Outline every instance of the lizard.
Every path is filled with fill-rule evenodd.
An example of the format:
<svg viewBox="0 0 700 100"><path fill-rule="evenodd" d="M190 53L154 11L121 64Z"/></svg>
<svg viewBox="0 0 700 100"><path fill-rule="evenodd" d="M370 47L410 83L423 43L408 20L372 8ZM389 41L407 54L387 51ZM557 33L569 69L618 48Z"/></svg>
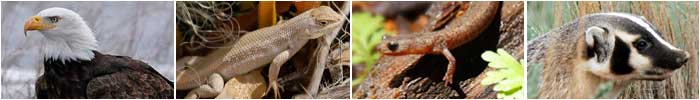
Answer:
<svg viewBox="0 0 700 100"><path fill-rule="evenodd" d="M444 80L446 86L452 83L452 78L456 68L456 61L449 50L458 47L463 44L467 43L479 36L489 25L495 17L499 9L499 2L494 1L492 2L470 2L468 10L457 12L456 18L446 25L444 29L436 31L407 35L402 35L388 38L384 40L376 47L378 51L384 55L394 56L414 54L442 54L448 61L447 71L442 80Z"/></svg>
<svg viewBox="0 0 700 100"><path fill-rule="evenodd" d="M177 90L192 90L188 95L207 96L218 95L222 90L224 80L228 80L235 76L242 75L254 70L263 68L265 65L270 64L268 78L268 92L271 88L275 94L275 98L279 98L279 86L276 81L281 66L306 44L309 40L318 38L336 30L342 26L344 17L337 13L327 6L320 6L320 7L308 10L288 20L272 26L263 28L247 33L237 40L223 58L205 66L199 67L189 67L177 71Z"/></svg>

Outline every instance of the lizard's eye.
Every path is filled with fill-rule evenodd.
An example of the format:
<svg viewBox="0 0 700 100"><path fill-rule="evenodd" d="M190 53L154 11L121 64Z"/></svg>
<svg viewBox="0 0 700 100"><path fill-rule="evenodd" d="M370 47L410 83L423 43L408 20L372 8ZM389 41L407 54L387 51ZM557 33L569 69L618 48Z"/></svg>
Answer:
<svg viewBox="0 0 700 100"><path fill-rule="evenodd" d="M397 44L399 43L391 42L387 45L387 48L392 51L396 51L397 50L399 45Z"/></svg>
<svg viewBox="0 0 700 100"><path fill-rule="evenodd" d="M325 20L321 20L323 21L319 21L317 24L322 26L326 26L325 25L329 24L329 21Z"/></svg>

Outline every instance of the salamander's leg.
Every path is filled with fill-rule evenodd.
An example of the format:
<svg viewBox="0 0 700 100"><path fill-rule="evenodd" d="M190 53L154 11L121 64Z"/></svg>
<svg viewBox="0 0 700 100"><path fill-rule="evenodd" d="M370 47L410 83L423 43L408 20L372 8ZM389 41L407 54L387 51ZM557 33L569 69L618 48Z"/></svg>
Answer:
<svg viewBox="0 0 700 100"><path fill-rule="evenodd" d="M219 74L217 73L213 73L213 74L209 76L207 83L202 85L199 87L194 89L190 92L189 92L185 98L189 99L208 98L213 98L220 94L222 92L224 85L224 81L223 77Z"/></svg>
<svg viewBox="0 0 700 100"><path fill-rule="evenodd" d="M277 80L280 68L285 62L291 58L291 56L289 56L289 52L290 51L286 50L276 56L271 63L269 68L268 81L269 82L268 91L271 89L273 90L275 99L276 98L280 98L279 85L276 80Z"/></svg>
<svg viewBox="0 0 700 100"><path fill-rule="evenodd" d="M446 86L452 83L454 73L456 69L455 67L456 67L455 63L456 61L454 57L451 53L448 48L443 48L442 53L449 62L447 68L447 72L446 72L444 77L443 78L444 81Z"/></svg>

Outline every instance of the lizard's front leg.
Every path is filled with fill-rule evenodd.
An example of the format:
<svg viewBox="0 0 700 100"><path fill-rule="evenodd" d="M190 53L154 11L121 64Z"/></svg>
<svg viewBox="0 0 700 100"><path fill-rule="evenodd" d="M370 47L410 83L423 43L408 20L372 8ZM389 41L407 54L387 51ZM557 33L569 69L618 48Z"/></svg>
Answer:
<svg viewBox="0 0 700 100"><path fill-rule="evenodd" d="M223 89L224 85L224 80L222 76L220 74L216 73L211 73L213 74L209 76L207 83L204 84L199 87L194 89L188 93L188 94L185 98L189 99L208 98L213 98L218 95L220 94Z"/></svg>
<svg viewBox="0 0 700 100"><path fill-rule="evenodd" d="M271 88L273 90L275 99L276 98L280 98L279 87L279 85L276 80L277 80L280 68L285 62L291 58L289 50L285 50L276 56L271 63L269 68L268 79L269 84L268 88L268 92Z"/></svg>

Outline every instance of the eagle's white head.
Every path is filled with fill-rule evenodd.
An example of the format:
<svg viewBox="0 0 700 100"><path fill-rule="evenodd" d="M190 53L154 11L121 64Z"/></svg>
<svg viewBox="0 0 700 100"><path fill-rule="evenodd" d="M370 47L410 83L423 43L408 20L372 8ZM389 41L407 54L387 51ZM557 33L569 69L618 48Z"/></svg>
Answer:
<svg viewBox="0 0 700 100"><path fill-rule="evenodd" d="M53 7L55 8L50 8L40 11L37 15L33 16L26 21L24 27L24 34L27 35L27 31L37 30L46 38L41 42L44 46L40 49L44 54L44 59L52 58L63 61L80 60L91 60L94 56L93 50L96 50L97 46L97 42L91 30L84 21L82 17L73 11L63 8Z"/></svg>

